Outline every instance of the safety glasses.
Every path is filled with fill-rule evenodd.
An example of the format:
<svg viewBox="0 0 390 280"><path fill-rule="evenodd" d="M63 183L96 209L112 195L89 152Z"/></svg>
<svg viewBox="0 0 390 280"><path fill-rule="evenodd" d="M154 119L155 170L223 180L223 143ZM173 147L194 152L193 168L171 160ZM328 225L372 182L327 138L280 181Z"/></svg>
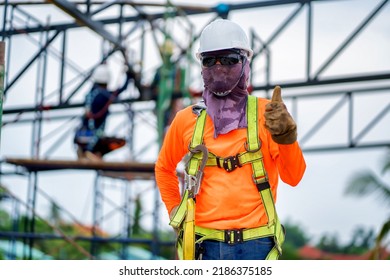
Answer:
<svg viewBox="0 0 390 280"><path fill-rule="evenodd" d="M238 54L232 54L225 54L217 56L215 55L202 55L201 60L202 65L205 67L210 67L214 65L219 61L221 65L233 65L237 64L243 60L243 56Z"/></svg>

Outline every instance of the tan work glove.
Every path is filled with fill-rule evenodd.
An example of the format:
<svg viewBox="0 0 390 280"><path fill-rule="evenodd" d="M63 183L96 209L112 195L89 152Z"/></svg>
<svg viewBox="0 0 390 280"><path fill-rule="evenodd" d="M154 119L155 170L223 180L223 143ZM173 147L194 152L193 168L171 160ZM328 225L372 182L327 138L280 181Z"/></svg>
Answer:
<svg viewBox="0 0 390 280"><path fill-rule="evenodd" d="M270 133L274 141L279 144L290 144L294 143L297 139L297 127L295 122L287 110L286 106L283 102L281 95L281 90L280 86L275 86L272 97L271 102L266 105L264 114L265 120L265 127Z"/></svg>

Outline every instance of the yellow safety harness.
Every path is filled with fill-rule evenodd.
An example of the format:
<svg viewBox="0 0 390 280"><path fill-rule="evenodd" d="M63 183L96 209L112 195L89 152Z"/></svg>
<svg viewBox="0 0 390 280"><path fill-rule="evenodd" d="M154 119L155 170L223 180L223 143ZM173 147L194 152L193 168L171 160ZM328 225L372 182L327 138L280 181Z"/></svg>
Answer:
<svg viewBox="0 0 390 280"><path fill-rule="evenodd" d="M215 155L208 151L205 145L203 145L203 135L206 117L206 110L201 110L198 116L193 135L189 148L189 152L185 159L185 190L178 208L171 220L169 224L178 230L177 249L179 259L190 260L195 260L195 243L200 243L205 240L214 240L233 244L264 237L274 237L275 245L268 255L266 259L274 260L278 259L282 252L282 246L285 237L284 230L278 218L266 171L264 166L260 140L258 136L258 121L257 98L253 96L248 96L247 111L247 141L245 144L246 151L235 155L224 158ZM198 194L203 174L203 171L206 166L214 166L225 169L228 173L245 164L252 164L253 178L254 182L257 187L264 206L268 221L267 225L255 228L243 229L219 230L199 227L195 225L195 196ZM198 239L194 238L197 234Z"/></svg>

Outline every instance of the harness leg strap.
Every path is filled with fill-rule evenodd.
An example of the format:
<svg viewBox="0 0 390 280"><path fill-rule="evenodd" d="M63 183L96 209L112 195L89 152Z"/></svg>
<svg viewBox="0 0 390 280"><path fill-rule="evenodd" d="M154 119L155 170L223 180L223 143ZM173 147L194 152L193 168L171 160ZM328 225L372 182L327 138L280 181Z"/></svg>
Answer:
<svg viewBox="0 0 390 280"><path fill-rule="evenodd" d="M268 225L274 225L274 231L273 235L275 243L274 249L272 249L266 259L272 259L276 260L282 253L282 244L284 243L285 237L284 229L280 222L276 213L275 205L269 183L270 182L266 181L261 183L256 184L258 189L265 208L268 219Z"/></svg>
<svg viewBox="0 0 390 280"><path fill-rule="evenodd" d="M188 198L187 201L187 213L184 224L183 248L183 259L186 260L194 260L195 258L195 203L193 198Z"/></svg>

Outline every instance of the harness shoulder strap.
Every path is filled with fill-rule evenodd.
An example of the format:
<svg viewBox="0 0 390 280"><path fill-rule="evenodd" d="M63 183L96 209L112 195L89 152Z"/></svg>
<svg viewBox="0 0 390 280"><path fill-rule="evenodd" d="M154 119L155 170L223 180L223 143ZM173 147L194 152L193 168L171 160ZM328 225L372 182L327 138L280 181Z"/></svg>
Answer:
<svg viewBox="0 0 390 280"><path fill-rule="evenodd" d="M203 137L206 118L207 115L206 110L202 110L199 115L196 122L195 127L190 145L189 146L190 153L187 155L188 159L186 170L187 174L194 176L196 176L199 171L199 168L201 164L201 161L195 159L194 156L195 155L199 156L204 158L205 154L195 147L199 147L203 142ZM201 150L205 150L205 146L204 148ZM206 161L207 159L208 155L207 157L206 155ZM200 171L203 172L203 170Z"/></svg>
<svg viewBox="0 0 390 280"><path fill-rule="evenodd" d="M198 193L203 174L203 170L206 165L208 157L208 149L202 144L206 117L206 110L195 105L193 110L198 116L189 148L189 153L187 154L185 176L185 191L178 209L170 223L174 228L179 228L180 232L178 237L177 244L178 255L180 259L189 260L193 260L195 257L195 211L196 209L194 196ZM194 156L196 153L202 160L197 160Z"/></svg>
<svg viewBox="0 0 390 280"><path fill-rule="evenodd" d="M191 150L192 149L199 145L203 143L203 137L205 124L206 116L207 115L206 110L202 110L199 115L196 122L194 131L190 145Z"/></svg>
<svg viewBox="0 0 390 280"><path fill-rule="evenodd" d="M249 95L248 97L246 113L247 115L247 122L248 126L247 131L247 137L246 150L249 151L257 151L261 148L261 144L260 140L258 136L258 117L257 102L257 98L254 96Z"/></svg>
<svg viewBox="0 0 390 280"><path fill-rule="evenodd" d="M248 131L247 129L248 141L246 146L247 152L259 153L260 157L256 160L252 161L253 179L256 186L260 194L268 220L268 226L274 226L274 234L275 246L268 255L266 259L276 259L281 255L282 251L281 247L285 238L284 231L278 218L272 193L265 168L264 169L263 157L261 151L261 143L258 136L258 119L257 98L254 96L248 96L247 111Z"/></svg>

